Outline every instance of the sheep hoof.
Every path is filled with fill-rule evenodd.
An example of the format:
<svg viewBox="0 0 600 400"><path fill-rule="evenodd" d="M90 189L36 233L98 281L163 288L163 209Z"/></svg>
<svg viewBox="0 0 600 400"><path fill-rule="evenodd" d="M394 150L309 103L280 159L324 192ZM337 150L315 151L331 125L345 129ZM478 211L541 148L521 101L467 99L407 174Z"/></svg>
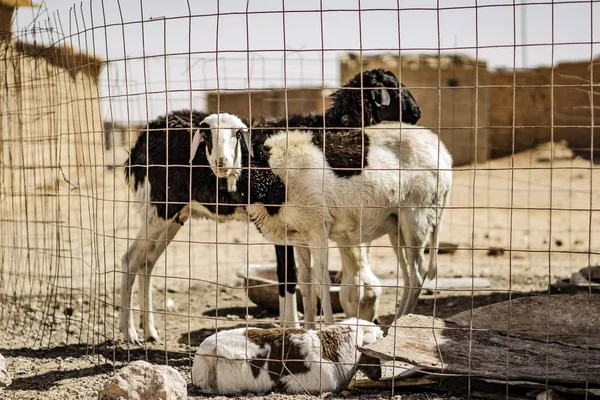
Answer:
<svg viewBox="0 0 600 400"><path fill-rule="evenodd" d="M159 335L157 331L154 327L152 327L146 331L145 334L145 341L148 343L154 343L159 341Z"/></svg>
<svg viewBox="0 0 600 400"><path fill-rule="evenodd" d="M135 327L129 327L128 329L123 332L123 340L128 343L137 345L141 345L138 335L136 331Z"/></svg>
<svg viewBox="0 0 600 400"><path fill-rule="evenodd" d="M231 192L236 192L237 190L237 185L233 182L228 182L228 191Z"/></svg>

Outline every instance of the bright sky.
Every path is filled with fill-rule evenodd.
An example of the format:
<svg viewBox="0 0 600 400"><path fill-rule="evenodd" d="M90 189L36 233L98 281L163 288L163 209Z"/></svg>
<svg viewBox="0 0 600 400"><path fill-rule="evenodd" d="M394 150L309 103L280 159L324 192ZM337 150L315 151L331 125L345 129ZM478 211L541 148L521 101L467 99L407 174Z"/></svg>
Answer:
<svg viewBox="0 0 600 400"><path fill-rule="evenodd" d="M186 107L204 108L204 90L296 86L339 86L339 56L345 52L363 50L363 54L394 53L431 53L476 55L493 68L522 68L524 56L527 68L570 60L589 60L592 54L597 55L600 36L600 4L596 1L560 1L528 0L514 7L512 0L238 0L103 0L91 0L73 5L73 0L46 0L39 9L19 9L13 26L18 35L27 32L27 40L49 43L60 41L112 61L101 77L101 95L108 97L103 103L105 115L121 121L143 121L169 110ZM33 26L43 29L32 33Z"/></svg>

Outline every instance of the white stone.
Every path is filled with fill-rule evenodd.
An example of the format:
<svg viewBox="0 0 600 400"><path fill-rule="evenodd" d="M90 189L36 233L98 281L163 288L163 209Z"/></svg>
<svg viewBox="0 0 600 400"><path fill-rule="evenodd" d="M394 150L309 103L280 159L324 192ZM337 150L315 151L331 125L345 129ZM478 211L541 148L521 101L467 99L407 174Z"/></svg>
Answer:
<svg viewBox="0 0 600 400"><path fill-rule="evenodd" d="M179 372L173 368L169 366L151 364L145 361L135 361L122 369L111 378L100 392L98 396L98 400L119 400L123 399L134 400L183 400L187 399L187 386L185 381Z"/></svg>

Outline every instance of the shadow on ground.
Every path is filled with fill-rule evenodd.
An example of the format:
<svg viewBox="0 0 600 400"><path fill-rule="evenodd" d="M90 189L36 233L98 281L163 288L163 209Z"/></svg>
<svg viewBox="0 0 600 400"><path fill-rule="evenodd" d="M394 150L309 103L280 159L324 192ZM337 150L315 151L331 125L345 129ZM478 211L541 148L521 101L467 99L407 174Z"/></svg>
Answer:
<svg viewBox="0 0 600 400"><path fill-rule="evenodd" d="M137 347L120 344L116 345L110 341L99 344L96 348L85 344L76 344L45 349L17 348L0 348L0 353L8 359L15 358L23 358L53 361L75 359L65 363L63 368L36 374L32 376L25 370L24 374L30 375L21 377L14 373L12 384L5 390L48 390L60 381L97 375L109 374L127 363L138 360L144 360L157 364L166 364L176 367L185 367L190 365L190 354L187 352L167 351L163 348Z"/></svg>

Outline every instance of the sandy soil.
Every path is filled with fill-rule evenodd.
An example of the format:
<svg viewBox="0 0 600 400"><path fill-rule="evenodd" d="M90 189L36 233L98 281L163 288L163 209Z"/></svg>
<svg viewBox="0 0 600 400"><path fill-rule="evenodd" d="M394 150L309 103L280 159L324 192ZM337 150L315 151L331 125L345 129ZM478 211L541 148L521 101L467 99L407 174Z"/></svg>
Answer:
<svg viewBox="0 0 600 400"><path fill-rule="evenodd" d="M10 240L26 250L2 249L0 324L0 351L6 358L14 383L0 394L1 399L93 399L111 372L132 360L143 359L175 366L188 380L193 353L200 342L217 329L239 326L274 326L277 317L248 301L235 272L246 263L274 264L273 248L253 228L241 223L217 224L209 221L195 221L183 228L155 269L155 304L157 325L162 341L140 347L123 344L119 339L116 303L118 298L119 262L130 238L136 235L140 220L129 206L127 188L122 184L121 170L101 172L95 187L88 190L61 189L62 197L44 202L31 196L22 204L30 204L45 219L52 215L61 222L43 228L23 223L23 213L1 226L4 240ZM456 169L450 206L444 222L442 240L458 243L459 249L455 254L439 256L439 277L487 277L493 286L484 290L442 291L423 293L416 312L444 317L475 307L525 295L542 295L547 292L548 284L585 266L598 263L599 229L598 201L592 194L600 179L587 160L572 159L570 151L559 145L555 146L554 161L550 163L550 145L487 163ZM396 261L386 239L376 241L372 254L373 270L382 278L397 277ZM392 290L383 297L381 308L384 324L391 322L396 297ZM389 392L354 392L362 398L389 398ZM487 252L491 247L504 249L503 255L491 256ZM436 394L410 394L410 398L436 398ZM331 253L333 268L340 268L337 252ZM191 398L202 397L190 387ZM273 399L291 396L269 395Z"/></svg>

